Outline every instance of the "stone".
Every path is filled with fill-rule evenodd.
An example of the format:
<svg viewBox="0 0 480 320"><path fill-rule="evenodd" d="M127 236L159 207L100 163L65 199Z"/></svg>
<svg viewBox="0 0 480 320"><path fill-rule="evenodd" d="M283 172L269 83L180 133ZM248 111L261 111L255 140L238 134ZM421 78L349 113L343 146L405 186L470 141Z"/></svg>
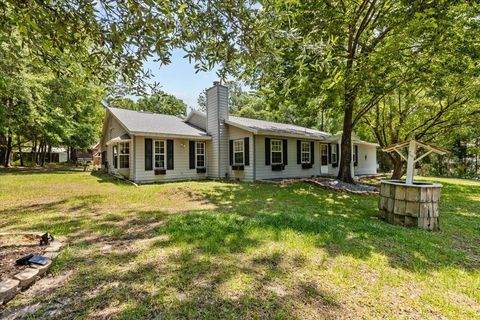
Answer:
<svg viewBox="0 0 480 320"><path fill-rule="evenodd" d="M405 200L405 198L406 188L402 186L396 186L395 191L395 200Z"/></svg>
<svg viewBox="0 0 480 320"><path fill-rule="evenodd" d="M63 246L61 242L57 241L52 241L49 246L45 249L45 252L54 252L59 251L62 247Z"/></svg>
<svg viewBox="0 0 480 320"><path fill-rule="evenodd" d="M50 266L52 262L51 260L45 265L31 265L31 267L38 270L39 271L38 275L41 276L46 273L46 272Z"/></svg>
<svg viewBox="0 0 480 320"><path fill-rule="evenodd" d="M59 254L59 252L55 251L51 251L53 252L47 252L44 254L43 255L43 256L48 258L52 260L56 258Z"/></svg>
<svg viewBox="0 0 480 320"><path fill-rule="evenodd" d="M395 214L394 216L393 223L397 225L404 225L405 221L405 216L403 215L399 215Z"/></svg>
<svg viewBox="0 0 480 320"><path fill-rule="evenodd" d="M387 203L387 211L389 212L393 212L395 200L392 198L388 198Z"/></svg>
<svg viewBox="0 0 480 320"><path fill-rule="evenodd" d="M418 202L420 198L420 190L417 188L408 188L406 192L406 200L411 201L413 201Z"/></svg>
<svg viewBox="0 0 480 320"><path fill-rule="evenodd" d="M419 213L419 208L420 204L417 202L408 201L407 200L406 205L405 213L412 217L418 217Z"/></svg>
<svg viewBox="0 0 480 320"><path fill-rule="evenodd" d="M425 217L431 217L433 213L433 210L432 203L420 203L419 208L419 213L418 217L424 218Z"/></svg>
<svg viewBox="0 0 480 320"><path fill-rule="evenodd" d="M20 281L15 279L7 279L0 282L0 305L7 302L13 298L18 293Z"/></svg>
<svg viewBox="0 0 480 320"><path fill-rule="evenodd" d="M405 226L408 227L417 226L418 224L418 219L416 217L406 216L405 217Z"/></svg>
<svg viewBox="0 0 480 320"><path fill-rule="evenodd" d="M28 268L15 275L14 274L14 278L18 280L20 282L19 285L22 289L24 289L28 287L35 282L38 276L39 272L39 270L34 268Z"/></svg>
<svg viewBox="0 0 480 320"><path fill-rule="evenodd" d="M388 197L390 196L390 185L386 184L381 184L381 191L380 189L381 196Z"/></svg>
<svg viewBox="0 0 480 320"><path fill-rule="evenodd" d="M403 215L405 214L406 206L406 201L403 201L396 199L394 203L394 208L393 212L396 214Z"/></svg>

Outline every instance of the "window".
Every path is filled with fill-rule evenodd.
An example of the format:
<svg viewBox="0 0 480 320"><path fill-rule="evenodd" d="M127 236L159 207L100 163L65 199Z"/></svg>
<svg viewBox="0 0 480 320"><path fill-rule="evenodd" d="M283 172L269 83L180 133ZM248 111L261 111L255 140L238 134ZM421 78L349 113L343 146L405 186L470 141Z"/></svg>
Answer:
<svg viewBox="0 0 480 320"><path fill-rule="evenodd" d="M244 165L244 141L243 139L233 140L234 148L234 165Z"/></svg>
<svg viewBox="0 0 480 320"><path fill-rule="evenodd" d="M331 159L332 163L337 163L337 144L333 144L331 148Z"/></svg>
<svg viewBox="0 0 480 320"><path fill-rule="evenodd" d="M301 141L301 163L310 163L311 152L310 149L310 142Z"/></svg>
<svg viewBox="0 0 480 320"><path fill-rule="evenodd" d="M118 147L117 145L113 145L113 160L114 168L117 168L118 166Z"/></svg>
<svg viewBox="0 0 480 320"><path fill-rule="evenodd" d="M154 168L161 169L165 169L165 162L166 164L165 158L166 160L165 153L165 141L160 141L156 140L155 142L154 140Z"/></svg>
<svg viewBox="0 0 480 320"><path fill-rule="evenodd" d="M205 166L205 143L203 142L196 142L196 167L199 168L204 168Z"/></svg>
<svg viewBox="0 0 480 320"><path fill-rule="evenodd" d="M283 162L283 144L282 140L271 140L271 158L272 164L282 164Z"/></svg>
<svg viewBox="0 0 480 320"><path fill-rule="evenodd" d="M122 169L123 168L129 168L129 144L128 142L126 143L119 143L119 154L120 160L119 162L120 166L118 166Z"/></svg>

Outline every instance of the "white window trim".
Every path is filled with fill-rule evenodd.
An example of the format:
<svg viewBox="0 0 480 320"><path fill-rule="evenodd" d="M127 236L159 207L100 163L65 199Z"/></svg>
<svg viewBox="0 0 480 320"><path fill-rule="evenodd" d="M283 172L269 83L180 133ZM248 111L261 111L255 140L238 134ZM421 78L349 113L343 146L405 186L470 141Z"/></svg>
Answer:
<svg viewBox="0 0 480 320"><path fill-rule="evenodd" d="M152 158L153 163L152 167L155 169L166 169L166 161L167 163L166 152L167 144L166 140L154 140L153 143L153 160ZM164 167L156 167L156 161L155 159L157 155L163 155L164 157ZM162 153L156 153L155 146L156 142L163 142L164 146L164 152Z"/></svg>
<svg viewBox="0 0 480 320"><path fill-rule="evenodd" d="M205 142L201 141L196 141L195 144L195 164L196 168L202 168L202 169L206 167L206 147ZM204 161L203 160L204 164L203 166L198 166L198 155L203 155ZM198 144L203 144L203 154L199 154L198 151Z"/></svg>
<svg viewBox="0 0 480 320"><path fill-rule="evenodd" d="M306 164L311 163L311 145L309 141L301 141L301 164L308 163ZM306 161L303 160L303 155L308 153L308 160ZM303 146L306 145L308 146L308 152L304 152L303 150Z"/></svg>
<svg viewBox="0 0 480 320"><path fill-rule="evenodd" d="M271 164L275 165L278 164L283 164L283 141L281 140L276 139L272 139L271 142L270 146L270 150ZM280 152L281 154L281 162L273 162L273 152ZM280 142L280 151L273 151L273 142L276 141Z"/></svg>
<svg viewBox="0 0 480 320"><path fill-rule="evenodd" d="M118 145L117 149L118 155L117 165L118 169L129 169L130 167L130 147L129 142L119 142ZM129 166L127 167L122 167L122 157L127 157ZM122 153L122 149L125 149L121 147L123 145L128 145L128 148L129 152L127 153Z"/></svg>
<svg viewBox="0 0 480 320"><path fill-rule="evenodd" d="M337 144L333 144L331 150L331 155L332 163L337 163Z"/></svg>
<svg viewBox="0 0 480 320"><path fill-rule="evenodd" d="M237 140L233 140L233 165L244 165L245 163L245 149L244 140L242 139L235 139ZM242 155L242 162L238 162L237 163L235 155L238 153L241 153ZM237 142L241 142L241 151L236 151L235 148Z"/></svg>

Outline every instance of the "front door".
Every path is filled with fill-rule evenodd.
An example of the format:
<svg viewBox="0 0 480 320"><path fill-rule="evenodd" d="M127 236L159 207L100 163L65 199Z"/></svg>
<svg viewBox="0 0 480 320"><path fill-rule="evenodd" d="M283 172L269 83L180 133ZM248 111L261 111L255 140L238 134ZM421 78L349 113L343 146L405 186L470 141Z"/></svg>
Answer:
<svg viewBox="0 0 480 320"><path fill-rule="evenodd" d="M320 158L321 164L320 170L321 168L321 174L328 174L328 145L326 144L320 144L320 152L321 160Z"/></svg>

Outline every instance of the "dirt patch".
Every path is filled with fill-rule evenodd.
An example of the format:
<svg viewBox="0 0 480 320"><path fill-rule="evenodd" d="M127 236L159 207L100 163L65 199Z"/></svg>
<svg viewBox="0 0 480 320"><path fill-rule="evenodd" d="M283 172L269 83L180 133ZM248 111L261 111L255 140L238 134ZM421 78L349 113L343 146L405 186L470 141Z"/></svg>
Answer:
<svg viewBox="0 0 480 320"><path fill-rule="evenodd" d="M16 265L16 260L29 254L43 255L45 247L40 247L38 239L31 235L0 235L0 281L9 278L28 267L29 266L22 266Z"/></svg>

